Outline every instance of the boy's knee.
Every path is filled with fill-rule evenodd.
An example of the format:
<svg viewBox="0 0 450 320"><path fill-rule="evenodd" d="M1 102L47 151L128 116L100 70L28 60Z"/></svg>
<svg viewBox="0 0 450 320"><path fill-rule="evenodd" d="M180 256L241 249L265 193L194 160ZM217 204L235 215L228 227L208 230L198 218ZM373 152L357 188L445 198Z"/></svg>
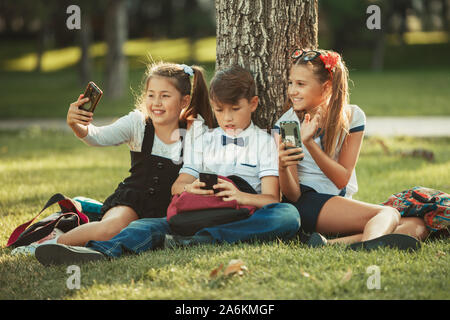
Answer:
<svg viewBox="0 0 450 320"><path fill-rule="evenodd" d="M287 203L274 203L265 207L272 210L275 214L272 215L273 220L278 224L288 226L294 229L299 229L301 225L301 221L299 213L295 206L291 204Z"/></svg>

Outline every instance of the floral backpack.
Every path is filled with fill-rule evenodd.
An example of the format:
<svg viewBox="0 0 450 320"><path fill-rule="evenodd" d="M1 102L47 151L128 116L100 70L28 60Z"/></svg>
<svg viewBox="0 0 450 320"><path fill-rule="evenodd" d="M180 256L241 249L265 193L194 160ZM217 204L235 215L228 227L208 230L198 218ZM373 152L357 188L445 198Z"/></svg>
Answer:
<svg viewBox="0 0 450 320"><path fill-rule="evenodd" d="M412 188L390 196L386 202L381 204L384 205L396 208L403 217L419 217L423 218L427 227L432 231L447 231L447 236L450 225L450 195L444 192L426 187L417 186Z"/></svg>

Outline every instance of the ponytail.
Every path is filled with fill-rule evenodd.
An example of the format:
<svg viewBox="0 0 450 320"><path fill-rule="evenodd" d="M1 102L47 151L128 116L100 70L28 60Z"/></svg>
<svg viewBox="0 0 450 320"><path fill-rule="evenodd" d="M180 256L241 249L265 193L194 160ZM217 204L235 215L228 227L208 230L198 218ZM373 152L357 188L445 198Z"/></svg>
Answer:
<svg viewBox="0 0 450 320"><path fill-rule="evenodd" d="M349 101L348 84L348 71L342 59L336 65L335 71L332 73L331 80L331 93L325 118L325 123L324 128L326 128L323 139L324 152L334 159L337 147L341 145L348 131L350 118L349 111L347 107Z"/></svg>
<svg viewBox="0 0 450 320"><path fill-rule="evenodd" d="M213 117L212 110L209 99L208 90L205 79L204 74L204 69L198 66L191 66L194 72L193 81L193 86L191 96L191 100L189 105L181 116L179 121L186 124L189 118L194 117L194 119L198 115L202 116L204 120L206 125L211 129L213 125Z"/></svg>

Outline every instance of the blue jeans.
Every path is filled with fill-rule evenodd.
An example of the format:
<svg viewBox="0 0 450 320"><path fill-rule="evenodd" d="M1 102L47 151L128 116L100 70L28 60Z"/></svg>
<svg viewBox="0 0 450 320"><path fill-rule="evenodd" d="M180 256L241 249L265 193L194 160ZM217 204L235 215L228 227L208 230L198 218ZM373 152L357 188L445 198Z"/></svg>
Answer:
<svg viewBox="0 0 450 320"><path fill-rule="evenodd" d="M198 235L208 235L212 237L214 242L223 242L232 243L240 241L249 241L253 240L270 241L278 238L282 240L287 240L295 237L300 227L300 217L298 211L293 205L286 203L273 203L265 206L246 219L217 226L202 229L195 234ZM89 241L87 247L103 253L111 257L118 257L127 252L140 253L148 250L162 247L164 243L165 235L172 233L166 218L163 218L146 218L137 220L132 222L117 235L111 239L106 241Z"/></svg>

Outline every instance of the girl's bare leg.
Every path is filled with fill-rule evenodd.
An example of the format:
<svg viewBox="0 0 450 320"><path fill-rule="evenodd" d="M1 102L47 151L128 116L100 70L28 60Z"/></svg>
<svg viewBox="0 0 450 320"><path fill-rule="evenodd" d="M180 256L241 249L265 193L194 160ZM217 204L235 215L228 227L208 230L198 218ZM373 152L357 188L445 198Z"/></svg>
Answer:
<svg viewBox="0 0 450 320"><path fill-rule="evenodd" d="M393 233L401 234L405 234L416 238L421 241L425 240L429 234L429 232L425 225L425 224L422 218L414 217L404 217L406 218L401 218L399 224L396 228ZM333 239L326 241L330 244L337 243L350 244L362 241L362 234L363 233L359 234Z"/></svg>
<svg viewBox="0 0 450 320"><path fill-rule="evenodd" d="M355 241L353 240L364 241L376 238L386 234L392 233L398 225L400 220L400 213L395 209L390 207L370 204L359 201L336 196L326 202L319 214L316 226L316 231L323 234L351 234L356 235L361 234L361 238L355 237L346 240Z"/></svg>
<svg viewBox="0 0 450 320"><path fill-rule="evenodd" d="M134 210L127 206L116 206L106 212L101 221L84 224L65 233L58 237L57 243L75 246L85 246L87 242L91 240L102 241L108 240L112 238L120 232L124 228L133 221L138 219L138 216Z"/></svg>

